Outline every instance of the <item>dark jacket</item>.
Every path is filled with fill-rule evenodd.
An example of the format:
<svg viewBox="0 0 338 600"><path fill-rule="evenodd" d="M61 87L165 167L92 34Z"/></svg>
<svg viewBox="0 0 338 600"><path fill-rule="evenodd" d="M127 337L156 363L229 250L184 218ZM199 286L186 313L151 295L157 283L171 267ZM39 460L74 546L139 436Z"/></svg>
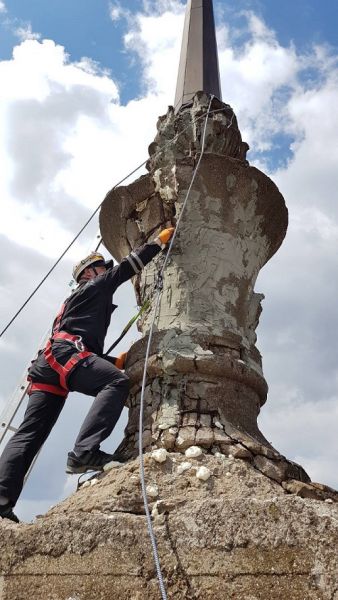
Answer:
<svg viewBox="0 0 338 600"><path fill-rule="evenodd" d="M108 270L94 279L79 286L66 302L66 307L58 330L82 336L83 342L87 349L99 355L103 354L104 342L111 318L112 313L116 307L112 302L114 293L118 287L137 273L158 254L161 249L156 242L138 248L121 261L120 265Z"/></svg>
<svg viewBox="0 0 338 600"><path fill-rule="evenodd" d="M111 320L111 316L116 307L113 303L113 295L117 288L136 274L160 252L161 248L155 241L136 249L121 261L120 265L109 269L104 273L89 281L81 284L65 302L65 308L60 322L59 331L64 331L68 333L81 336L86 349L102 357L106 335ZM58 377L52 372L44 357L42 352L33 363L29 371L30 377L35 381L49 379L52 374L56 382ZM74 352L74 345L60 340L53 343L53 353L60 363L64 364Z"/></svg>

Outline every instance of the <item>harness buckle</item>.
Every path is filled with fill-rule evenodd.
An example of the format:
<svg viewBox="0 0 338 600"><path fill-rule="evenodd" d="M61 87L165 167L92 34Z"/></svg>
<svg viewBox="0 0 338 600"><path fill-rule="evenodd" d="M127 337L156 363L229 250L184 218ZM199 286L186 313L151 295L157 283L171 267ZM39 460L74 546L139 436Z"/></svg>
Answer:
<svg viewBox="0 0 338 600"><path fill-rule="evenodd" d="M85 351L85 347L82 340L82 336L78 336L78 339L75 340L74 343L75 346L78 351L79 352L83 352Z"/></svg>

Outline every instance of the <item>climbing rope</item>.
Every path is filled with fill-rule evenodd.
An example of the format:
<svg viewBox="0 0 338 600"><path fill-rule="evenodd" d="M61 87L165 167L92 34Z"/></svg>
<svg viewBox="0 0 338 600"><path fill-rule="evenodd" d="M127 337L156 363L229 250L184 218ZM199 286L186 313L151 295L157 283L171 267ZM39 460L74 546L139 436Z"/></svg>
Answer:
<svg viewBox="0 0 338 600"><path fill-rule="evenodd" d="M104 201L104 199L98 206L85 223L80 230L59 257L40 282L32 292L0 333L0 339L15 320L47 279L68 252L93 219L101 207ZM152 158L154 159L167 149L170 145L174 144L181 135L194 124L203 119L206 114L210 115L216 113L224 111L224 107L201 115L192 120L183 130L179 132L158 151L155 154ZM115 190L119 186L123 183L140 169L145 166L149 159L148 158L135 168L118 182L114 186L111 191ZM232 117L228 129L231 125L234 117L234 111ZM100 241L97 247L98 248L102 242Z"/></svg>
<svg viewBox="0 0 338 600"><path fill-rule="evenodd" d="M154 159L166 150L170 145L174 144L181 135L194 124L205 117L200 156L193 173L189 187L183 203L181 211L161 269L158 275L156 285L157 293L154 311L149 333L144 366L140 403L139 428L139 448L140 470L142 493L148 529L153 551L153 555L157 573L162 600L167 600L167 597L162 574L154 531L152 525L147 496L144 467L143 452L143 428L144 400L147 371L147 364L149 357L154 325L158 312L163 285L163 275L168 262L184 211L192 189L205 149L205 142L208 119L212 114L224 111L224 108L214 110L210 110L214 96L212 95L206 112L192 120L183 130L179 132L160 149L152 158ZM0 337L4 334L54 270L93 219L103 204L104 199L98 206L83 226L46 274L27 299L1 332ZM129 322L119 338L108 351L107 354L112 350L139 316L148 308L148 304L145 303L137 315ZM123 183L147 163L148 158L112 187L112 191ZM234 117L234 111L227 127L231 127ZM102 240L101 238L96 249L101 245Z"/></svg>
<svg viewBox="0 0 338 600"><path fill-rule="evenodd" d="M139 450L140 470L142 493L149 535L151 540L153 555L157 573L162 600L167 600L167 597L160 564L156 540L151 520L147 496L144 467L143 450L143 428L144 400L147 371L147 364L149 357L154 325L157 316L163 285L163 276L177 233L182 217L204 154L207 125L212 101L215 96L211 96L207 112L205 114L205 121L203 133L200 157L194 170L190 184L182 206L180 214L177 220L175 229L163 264L158 276L157 283L157 292L155 306L152 320L150 328L147 346L143 373L140 403L139 428Z"/></svg>
<svg viewBox="0 0 338 600"><path fill-rule="evenodd" d="M150 305L150 300L147 299L143 304L137 314L132 317L122 331L121 335L120 335L110 347L104 355L104 356L108 356L112 351L120 342L125 336L128 332L134 323L141 317L143 313L149 309Z"/></svg>

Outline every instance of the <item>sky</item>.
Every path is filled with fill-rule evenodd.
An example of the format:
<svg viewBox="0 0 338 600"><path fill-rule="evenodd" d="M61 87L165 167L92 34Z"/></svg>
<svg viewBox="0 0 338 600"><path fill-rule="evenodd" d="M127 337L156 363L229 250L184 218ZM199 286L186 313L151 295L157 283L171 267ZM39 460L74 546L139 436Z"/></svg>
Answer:
<svg viewBox="0 0 338 600"><path fill-rule="evenodd" d="M338 3L334 0L286 0L282 3L269 0L214 0L223 99L235 109L243 139L250 144L249 162L272 177L285 198L289 211L289 229L282 247L261 272L255 290L265 295L256 344L263 355L264 374L269 385L269 396L258 420L262 432L281 453L303 465L313 480L338 488L338 372L337 368L338 172L338 67L336 25L338 17ZM19 0L0 0L0 232L0 282L1 290L0 323L1 330L53 264L112 186L147 158L147 149L156 134L156 120L174 100L185 4L177 0L125 0L121 2L101 0L36 0L24 3ZM64 297L69 293L72 264L94 247L99 224L96 218L0 340L2 383L0 394L0 412L5 408ZM37 462L17 506L18 517L29 521L74 490L74 478L65 476L65 462L91 399L73 393ZM132 287L126 283L113 300L119 307L106 340L109 345L137 309ZM120 423L102 449L112 451L122 437L127 416L125 411ZM119 349L123 350L139 336L135 328ZM19 423L24 406L15 420Z"/></svg>

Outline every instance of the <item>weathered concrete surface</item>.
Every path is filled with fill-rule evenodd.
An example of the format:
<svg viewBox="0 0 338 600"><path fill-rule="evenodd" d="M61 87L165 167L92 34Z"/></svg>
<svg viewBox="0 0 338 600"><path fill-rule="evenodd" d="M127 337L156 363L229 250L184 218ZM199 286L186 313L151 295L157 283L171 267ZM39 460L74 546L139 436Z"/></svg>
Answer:
<svg viewBox="0 0 338 600"><path fill-rule="evenodd" d="M263 295L254 292L254 286L260 269L278 249L285 235L288 219L284 199L273 182L256 168L250 167L245 157L248 146L242 140L235 115L229 106L214 99L207 124L205 150L165 273L156 328L150 354L146 395L145 446L163 446L168 449L183 450L195 442L210 450L215 443L213 420L219 421L226 431L235 428L269 447L269 443L258 429L257 416L267 397L267 385L262 372L261 356L256 346L256 333ZM172 109L158 121L158 135L150 148L149 173L128 186L112 190L104 201L100 216L100 225L104 243L116 258L120 259L134 247L153 239L159 230L176 222L188 190L201 148L201 141L209 97L199 92L190 107L182 109L177 116ZM155 306L154 301L138 325L144 337L132 346L127 364L127 372L132 381L129 422L122 448L129 457L135 455L137 446L140 392L147 337ZM154 300L158 274L164 259L162 253L133 281L139 305L147 299ZM202 431L202 420L211 421ZM189 425L185 422L185 414L190 414Z"/></svg>
<svg viewBox="0 0 338 600"><path fill-rule="evenodd" d="M303 468L280 455L257 428L257 417L268 393L256 344L256 333L263 295L253 292L258 272L279 248L287 229L287 210L282 196L271 180L246 162L247 145L243 143L232 108L214 99L207 127L206 148L165 274L159 312L147 367L143 441L148 489L163 571L170 598L260 600L289 598L293 600L338 600L337 555L337 492L311 482ZM63 593L77 595L80 600L92 597L90 573L102 573L97 597L159 598L143 513L137 464L134 460L117 472L112 472L93 487L81 491L46 516L55 531L79 528L79 538L84 544L69 542L66 533L61 556L53 559L51 576L65 560L68 570L81 552L86 577L80 582L67 571L56 583L64 581ZM132 184L109 192L100 215L101 234L108 249L118 260L136 246L153 239L160 229L177 222L201 148L204 118L210 98L197 93L192 104L175 115L172 109L158 121L158 135L149 150L148 174ZM130 459L137 454L140 392L148 332L153 315L153 305L139 324L144 337L131 347L126 368L132 383L128 426L120 449ZM163 255L158 257L133 281L138 302L154 298L157 276L163 262ZM162 464L155 463L150 454L155 447L168 450L169 458ZM4 585L17 585L19 571L15 565ZM88 513L93 521L94 534L89 534ZM36 539L41 541L40 524L35 525ZM50 569L44 557L39 572ZM198 448L194 456L186 455L194 444ZM31 569L29 555L21 567ZM111 569L108 573L103 556L108 556ZM35 554L46 554L38 545Z"/></svg>
<svg viewBox="0 0 338 600"><path fill-rule="evenodd" d="M302 498L289 493L247 461L221 456L202 455L197 458L187 458L179 453L171 453L162 465L154 461L149 454L145 456L146 483L158 488L158 497L152 500L151 505L160 558L169 598L180 600L184 598L210 600L232 598L239 600L338 600L338 516L337 493L320 485L323 500ZM32 525L16 525L6 521L0 522L0 600L103 600L120 599L156 600L160 598L140 492L138 461L133 461L119 469L111 471L93 486L82 489ZM211 476L206 482L198 480L195 473L202 465L210 470ZM180 466L188 460L191 466L180 474Z"/></svg>

